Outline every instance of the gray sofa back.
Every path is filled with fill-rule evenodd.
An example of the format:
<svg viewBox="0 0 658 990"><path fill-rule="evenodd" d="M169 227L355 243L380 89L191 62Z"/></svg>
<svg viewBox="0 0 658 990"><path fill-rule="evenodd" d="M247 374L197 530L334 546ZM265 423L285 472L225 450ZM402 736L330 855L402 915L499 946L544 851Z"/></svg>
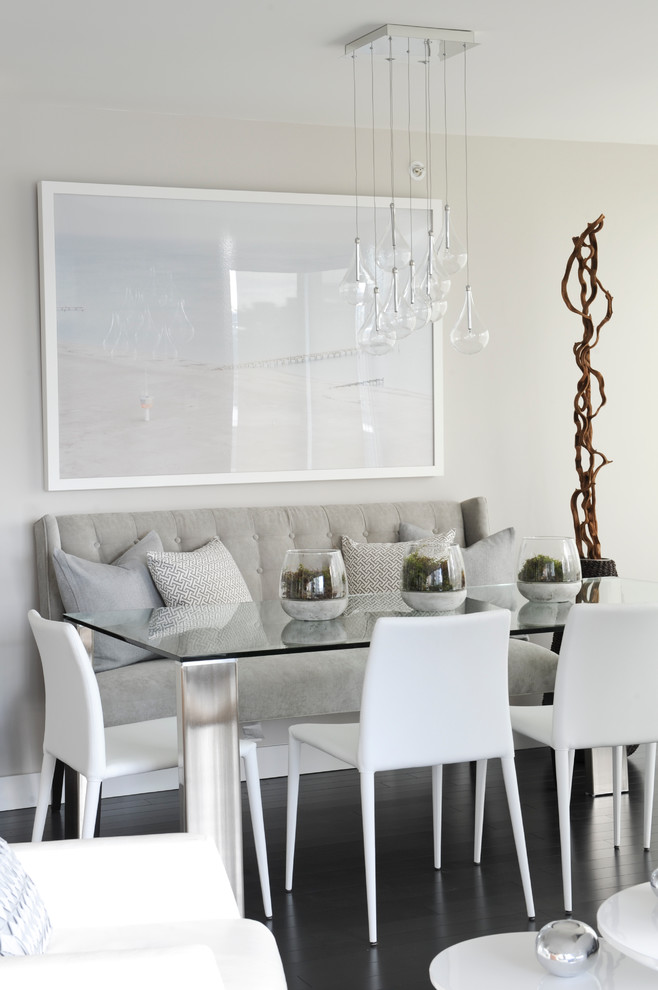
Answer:
<svg viewBox="0 0 658 990"><path fill-rule="evenodd" d="M454 528L459 545L467 546L489 535L488 511L485 497L477 497L462 501L387 502L359 504L195 509L160 511L46 515L35 523L39 610L44 617L60 619L63 609L52 564L52 553L57 548L92 561L109 564L152 529L159 533L166 551L188 551L196 549L218 536L235 559L255 601L278 598L280 568L287 549L340 547L343 534L359 542L398 542L400 523L405 522L439 532Z"/></svg>

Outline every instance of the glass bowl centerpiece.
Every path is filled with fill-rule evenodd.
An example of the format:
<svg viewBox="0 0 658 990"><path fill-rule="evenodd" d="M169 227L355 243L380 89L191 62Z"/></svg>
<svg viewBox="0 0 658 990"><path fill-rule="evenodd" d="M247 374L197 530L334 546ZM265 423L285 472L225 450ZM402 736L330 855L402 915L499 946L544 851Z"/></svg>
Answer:
<svg viewBox="0 0 658 990"><path fill-rule="evenodd" d="M467 593L463 557L459 546L429 540L415 545L403 560L401 595L405 603L415 610L426 612L436 612L453 610L463 603Z"/></svg>
<svg viewBox="0 0 658 990"><path fill-rule="evenodd" d="M310 621L334 619L343 613L347 605L348 597L347 577L341 551L333 549L323 550L290 550L286 552L280 576L280 599L283 610L294 619Z"/></svg>
<svg viewBox="0 0 658 990"><path fill-rule="evenodd" d="M523 539L520 551L517 578L517 586L520 593L530 601L551 603L573 601L582 585L582 571L575 540L561 537L532 537Z"/></svg>

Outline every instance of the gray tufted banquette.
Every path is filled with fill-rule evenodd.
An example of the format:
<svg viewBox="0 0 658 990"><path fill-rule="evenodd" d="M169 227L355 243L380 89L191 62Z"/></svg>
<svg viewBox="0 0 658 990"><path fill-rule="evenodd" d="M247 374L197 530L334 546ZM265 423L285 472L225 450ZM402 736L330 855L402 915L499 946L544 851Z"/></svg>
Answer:
<svg viewBox="0 0 658 990"><path fill-rule="evenodd" d="M462 501L438 501L266 507L246 507L80 514L42 516L35 524L39 610L46 618L61 618L63 609L52 564L52 552L57 548L95 562L111 563L152 529L160 535L165 551L191 551L218 536L235 559L255 600L277 598L280 566L287 549L340 547L343 534L361 542L397 542L402 521L438 532L455 528L457 542L466 547L489 535L487 501L480 497ZM358 711L366 652L359 649L316 654L294 654L271 663L266 656L240 660L238 674L240 720L250 721ZM107 725L175 714L176 663L163 658L97 673ZM511 695L534 694L552 690L557 655L535 644L511 640L509 664Z"/></svg>

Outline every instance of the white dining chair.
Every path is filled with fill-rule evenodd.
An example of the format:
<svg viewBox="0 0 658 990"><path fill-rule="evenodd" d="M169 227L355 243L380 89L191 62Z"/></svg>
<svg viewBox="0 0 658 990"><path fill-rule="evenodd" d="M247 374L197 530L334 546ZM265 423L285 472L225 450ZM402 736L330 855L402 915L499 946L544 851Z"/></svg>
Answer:
<svg viewBox="0 0 658 990"><path fill-rule="evenodd" d="M72 624L43 619L36 610L30 610L28 617L41 659L45 690L45 723L42 764L32 841L42 840L50 797L55 764L58 759L84 777L86 784L81 838L93 838L102 783L106 779L178 767L177 719L172 717L104 727L101 698L96 678L85 647ZM240 738L239 745L243 762L265 915L271 918L272 908L261 794L255 741Z"/></svg>
<svg viewBox="0 0 658 990"><path fill-rule="evenodd" d="M572 909L570 802L575 750L602 747L613 747L613 794L614 846L619 848L621 828L621 801L622 749L624 745L647 744L644 784L644 848L650 847L658 723L658 605L644 604L580 604L571 607L565 626L557 668L553 704L549 706L511 707L512 727L527 737L552 748L555 752L555 763L565 912L570 913Z"/></svg>
<svg viewBox="0 0 658 990"><path fill-rule="evenodd" d="M289 728L289 760L285 889L292 890L301 753L302 743L314 747L358 769L360 775L369 935L370 944L377 943L375 840L375 773L379 771L432 766L434 841L434 866L440 868L442 764L477 761L476 788L478 809L474 847L475 863L480 857L486 760L500 757L528 916L535 915L515 767L513 740L509 714L507 667L510 612L502 611L437 617L383 617L376 622L367 659L362 695L360 723L334 724L297 724Z"/></svg>

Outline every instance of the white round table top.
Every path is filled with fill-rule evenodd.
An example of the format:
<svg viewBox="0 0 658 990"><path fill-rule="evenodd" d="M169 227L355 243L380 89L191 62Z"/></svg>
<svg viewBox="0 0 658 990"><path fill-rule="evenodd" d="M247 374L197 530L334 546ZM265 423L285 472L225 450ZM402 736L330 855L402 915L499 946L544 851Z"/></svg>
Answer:
<svg viewBox="0 0 658 990"><path fill-rule="evenodd" d="M622 954L601 939L593 963L584 973L565 979L550 974L543 969L535 954L536 932L515 932L481 937L455 944L437 955L430 965L429 976L435 990L656 990L656 978L653 972Z"/></svg>
<svg viewBox="0 0 658 990"><path fill-rule="evenodd" d="M658 969L658 898L653 892L649 882L627 888L611 896L600 907L597 914L597 922L599 930L609 943L638 962L653 969Z"/></svg>

